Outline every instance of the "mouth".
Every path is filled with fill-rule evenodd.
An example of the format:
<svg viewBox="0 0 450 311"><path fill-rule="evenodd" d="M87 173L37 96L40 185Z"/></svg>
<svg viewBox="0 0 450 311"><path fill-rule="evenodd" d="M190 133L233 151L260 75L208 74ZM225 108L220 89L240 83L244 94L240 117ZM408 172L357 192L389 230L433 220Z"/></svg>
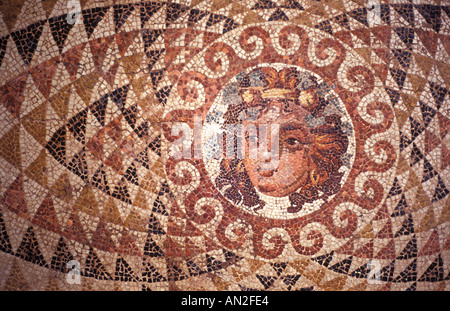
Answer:
<svg viewBox="0 0 450 311"><path fill-rule="evenodd" d="M273 170L265 169L260 169L259 168L258 173L260 176L268 178L268 177L272 177L274 174L274 173L278 171L277 169Z"/></svg>

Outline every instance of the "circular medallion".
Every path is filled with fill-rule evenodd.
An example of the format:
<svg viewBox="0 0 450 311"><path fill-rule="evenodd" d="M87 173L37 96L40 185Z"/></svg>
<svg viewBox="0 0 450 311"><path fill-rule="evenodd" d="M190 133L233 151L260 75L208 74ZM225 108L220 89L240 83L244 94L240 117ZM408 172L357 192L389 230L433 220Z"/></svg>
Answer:
<svg viewBox="0 0 450 311"><path fill-rule="evenodd" d="M397 161L398 129L388 97L381 83L365 60L343 43L320 30L279 22L238 28L224 35L204 49L182 71L167 100L165 118L166 172L180 211L189 222L215 243L244 255L262 259L291 260L296 257L317 255L339 248L369 223L382 205L389 191L383 185L391 184Z"/></svg>
<svg viewBox="0 0 450 311"><path fill-rule="evenodd" d="M289 219L308 214L318 209L338 192L349 174L353 160L355 147L353 128L350 118L342 102L334 92L319 76L295 66L289 66L285 64L262 64L254 68L250 68L234 77L221 91L209 110L203 126L202 146L203 162L210 178L223 195L233 203L250 213L273 219Z"/></svg>

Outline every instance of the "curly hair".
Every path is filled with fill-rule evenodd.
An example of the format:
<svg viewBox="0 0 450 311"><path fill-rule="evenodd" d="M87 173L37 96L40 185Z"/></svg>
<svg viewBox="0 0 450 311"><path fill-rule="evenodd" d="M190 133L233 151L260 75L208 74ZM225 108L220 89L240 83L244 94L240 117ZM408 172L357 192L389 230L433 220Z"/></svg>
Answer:
<svg viewBox="0 0 450 311"><path fill-rule="evenodd" d="M285 68L279 71L271 67L262 67L255 69L243 76L239 84L239 95L242 102L229 106L224 116L224 127L230 124L242 123L244 119L255 119L255 108L270 103L270 97L273 92L283 93L284 98L290 99L283 103L283 113L290 113L295 105L299 105L309 113L312 118L321 118L322 122L316 126L308 126L311 134L315 137L309 148L308 183L289 195L290 206L288 208L288 212L294 213L300 210L305 203L328 197L334 194L340 190L340 184L343 174L339 170L343 163L341 157L346 153L348 145L348 139L342 129L340 116L336 114L327 115L323 114L325 108L329 103L326 92L322 91L316 77L292 67ZM215 182L218 189L222 190L225 197L236 204L240 203L255 210L262 208L266 204L259 197L252 183L241 159L228 159L224 157L221 161L219 174Z"/></svg>

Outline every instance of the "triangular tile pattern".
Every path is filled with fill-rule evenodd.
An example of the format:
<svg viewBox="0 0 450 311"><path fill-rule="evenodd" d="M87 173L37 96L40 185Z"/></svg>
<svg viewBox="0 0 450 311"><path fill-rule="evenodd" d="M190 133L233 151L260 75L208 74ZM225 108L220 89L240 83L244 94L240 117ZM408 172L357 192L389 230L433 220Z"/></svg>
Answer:
<svg viewBox="0 0 450 311"><path fill-rule="evenodd" d="M112 279L111 273L107 271L95 251L91 248L85 262L85 267L82 273L83 276L90 277L97 279L104 280L108 280Z"/></svg>
<svg viewBox="0 0 450 311"><path fill-rule="evenodd" d="M56 249L52 258L50 266L52 269L66 273L70 271L70 267L69 269L68 264L71 260L74 260L74 258L67 246L64 240L65 239L61 237L61 238L58 243L57 249Z"/></svg>
<svg viewBox="0 0 450 311"><path fill-rule="evenodd" d="M444 140L448 131L448 117L443 110L448 100L448 86L442 81L434 81L423 57L434 57L438 49L438 41L444 41L450 35L443 32L445 25L442 21L450 15L448 9L433 4L381 4L381 28L393 25L389 36L382 37L387 51L391 54L388 75L394 83L386 87L393 107L419 113L409 115L401 125L401 152L409 166L410 174L415 173L417 182L405 185L396 179L388 195L393 203L389 208L390 218L400 224L396 231L388 221L376 236L386 239L384 247L394 251L392 260L384 260L379 274L381 281L397 283L409 283L409 289L414 290L422 282L438 282L444 280L444 259L440 252L443 245L436 242L435 234L425 239L428 243L418 245L418 239L423 240L424 228L441 216L428 208L430 217L419 215L417 207L411 204L411 192L419 188L429 189L414 197L414 203L427 205L419 200L441 205L437 211L441 211L449 191L446 176L440 176L448 161L444 151L441 163L437 164L427 157L433 150L446 148ZM143 151L124 167L119 182L110 179L105 165L90 172L88 157L95 149L95 143L87 138L87 121L91 115L104 127L117 134L127 127L139 138L149 137L149 123L137 123L138 106L128 105L126 98L130 84L113 89L91 102L88 98L89 106L70 116L62 127L49 129L47 140L37 139L45 149L32 165L26 168L26 176L46 186L46 181L37 178L38 171L46 168L45 160L47 151L57 162L66 167L83 181L121 201L132 204L129 187L140 185L138 169L150 170L153 154L161 156L161 139L157 136L147 143L152 155ZM166 68L155 67L167 51L153 47L156 38L165 36L165 29L187 17L188 22L194 23L204 19L206 29L223 24L222 34L236 28L238 24L226 15L193 8L176 3L154 2L144 2L120 5L87 8L82 11L83 25L88 41L109 11L113 12L114 32L118 34L133 13L139 12L143 41L154 91L159 104L164 106L172 85L159 86ZM168 185L163 181L151 206L152 212L148 225L148 236L143 252L142 274L137 273L124 258L117 258L114 271L108 271L93 248L89 249L82 276L96 279L129 282L144 281L150 283L171 281L178 282L187 278L226 269L227 263L240 257L226 250L221 258L213 251L204 255L201 260L188 260L183 264L171 262L162 265L156 259L165 259L164 242L154 237L166 235L167 231L156 216L163 217L168 215L167 201ZM64 65L72 79L76 78L77 65L85 46L63 52L68 37L74 26L64 22L65 14L40 21L0 38L0 67L4 61L8 39L12 38L23 63L27 66L31 63L44 26L48 24ZM73 258L62 236L50 263L44 260L32 226L27 229L17 249L13 251L3 218L0 218L0 249L24 260L59 271L64 271L64 264ZM66 238L84 240L79 217L75 213L70 216L70 224L59 224L55 215L53 197L47 195L33 215L32 224L54 232L64 232ZM366 263L356 268L356 258L367 250L340 258L337 251L311 259L330 272L357 278L366 278L374 268ZM367 8L352 9L337 15L324 6L322 19L315 27L332 35L337 33L337 25L352 32L355 24L362 28L369 26ZM251 9L268 21L290 21L290 10L306 11L299 1L252 1ZM257 273L255 287L267 290L281 282L291 291L302 279L303 275L285 272L287 264L273 264L271 274ZM417 107L407 107L404 101L413 72L413 59L424 75L431 99L420 99ZM8 110L14 115L19 116L22 103L18 97L7 97L12 88L17 95L23 91L27 78L18 78L1 91ZM9 202L5 196L1 203L19 216L28 214L27 201ZM45 67L30 70L34 80L53 77L52 69ZM165 19L161 29L150 29L147 22L164 9ZM108 109L114 105L122 115L121 124L107 122ZM97 225L97 244L102 244L108 231L104 222ZM74 154L68 154L69 134L83 146ZM18 131L14 130L1 138L10 143L18 145ZM333 284L341 288L341 279L332 279L319 283L326 287ZM392 241L397 237L407 238L401 248L392 247ZM425 267L416 259L422 253L432 257ZM407 23L400 26L390 19L395 13ZM20 156L10 152L1 156L18 166L12 159ZM379 28L369 28L371 35L376 36L384 30ZM440 132L435 134L430 127L438 123ZM19 180L7 191L18 191ZM108 133L100 131L96 137L99 141ZM414 47L418 40L424 48L423 52ZM43 88L42 94L48 99L50 93ZM253 288L250 286L239 285L243 291ZM107 39L104 53L113 40ZM419 27L424 19L428 28ZM427 144L418 143L424 136ZM299 289L310 290L312 286ZM94 39L89 42L92 51L92 46ZM421 171L413 171L420 166Z"/></svg>
<svg viewBox="0 0 450 311"><path fill-rule="evenodd" d="M12 254L12 248L11 244L9 240L8 233L7 233L5 224L2 215L0 215L0 221L1 239L0 250L3 252Z"/></svg>
<svg viewBox="0 0 450 311"><path fill-rule="evenodd" d="M139 282L140 280L140 276L136 274L130 266L125 260L124 258L119 258L116 263L116 267L114 279L115 281L128 282Z"/></svg>
<svg viewBox="0 0 450 311"><path fill-rule="evenodd" d="M30 64L37 46L38 41L43 29L44 25L47 21L41 21L36 23L29 26L25 29L18 30L11 33L11 35L15 42L19 53L22 57L23 61L26 65Z"/></svg>
<svg viewBox="0 0 450 311"><path fill-rule="evenodd" d="M115 30L117 34L119 32L121 28L127 20L131 13L136 10L137 12L140 8L139 5L138 5L132 3L128 4L118 4L113 6L114 10L114 18Z"/></svg>

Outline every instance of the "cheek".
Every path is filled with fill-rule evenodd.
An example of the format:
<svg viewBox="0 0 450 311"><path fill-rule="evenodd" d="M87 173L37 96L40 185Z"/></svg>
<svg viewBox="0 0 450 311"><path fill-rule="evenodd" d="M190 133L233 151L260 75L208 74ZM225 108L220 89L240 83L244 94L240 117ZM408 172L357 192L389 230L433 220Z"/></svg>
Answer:
<svg viewBox="0 0 450 311"><path fill-rule="evenodd" d="M308 160L305 156L305 149L294 151L290 151L286 149L284 149L280 159L280 163L281 163L287 168L294 171L303 171L308 162Z"/></svg>
<svg viewBox="0 0 450 311"><path fill-rule="evenodd" d="M243 160L244 165L247 172L251 177L257 169L256 164L253 160L247 157L246 156Z"/></svg>

